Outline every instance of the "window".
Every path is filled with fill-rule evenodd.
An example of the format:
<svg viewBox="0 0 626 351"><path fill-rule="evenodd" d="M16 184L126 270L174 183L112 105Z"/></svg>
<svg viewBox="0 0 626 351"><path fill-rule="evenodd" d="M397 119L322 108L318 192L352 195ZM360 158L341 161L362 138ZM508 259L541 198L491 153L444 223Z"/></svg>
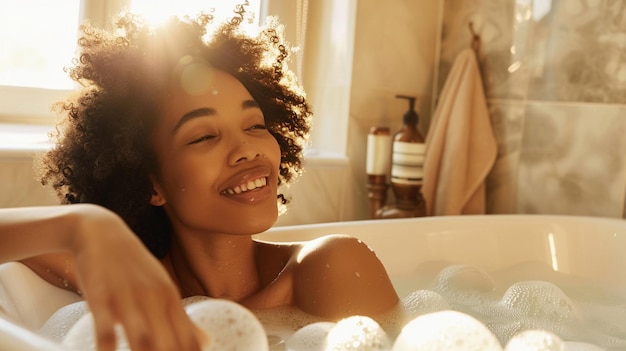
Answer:
<svg viewBox="0 0 626 351"><path fill-rule="evenodd" d="M75 50L76 30L79 20L80 0L0 0L0 120L14 122L51 120L49 106L64 95L74 85L63 70L63 67L69 65Z"/></svg>
<svg viewBox="0 0 626 351"><path fill-rule="evenodd" d="M215 16L232 16L232 8L242 0L53 0L0 0L0 122L52 124L55 119L49 108L54 102L62 99L76 86L64 71L64 67L70 66L76 50L77 30L80 23L87 19L96 25L110 28L111 16L125 9L146 14L146 18L156 22L170 14L194 14L201 10L208 11L215 7ZM262 0L248 0L257 18L260 14Z"/></svg>
<svg viewBox="0 0 626 351"><path fill-rule="evenodd" d="M214 13L216 18L227 18L232 17L234 6L243 2L240 0L181 0L176 1L168 0L130 0L130 7L131 12L142 13L146 19L157 24L171 15L193 15L201 11ZM252 12L257 20L254 24L258 24L258 20L260 8L260 0L248 0L249 4L248 11Z"/></svg>
<svg viewBox="0 0 626 351"><path fill-rule="evenodd" d="M64 72L62 68L70 62L75 50L76 30L79 20L79 8L80 0L59 0L55 1L43 0L0 0L0 85L7 86L20 86L59 89L69 89L73 86L71 81ZM46 25L52 21L56 23L53 25ZM59 22L60 17L65 20Z"/></svg>
<svg viewBox="0 0 626 351"><path fill-rule="evenodd" d="M0 0L0 123L21 123L54 124L55 118L50 109L52 103L63 99L74 86L62 68L70 65L75 52L78 24L87 19L93 24L111 29L111 17L125 9L144 13L146 17L156 22L166 14L192 14L200 10L207 11L214 7L216 16L226 15L231 17L233 6L243 0L16 0ZM356 0L343 1L327 0L314 1L302 0L248 0L257 19L264 19L268 15L278 16L285 28L288 41L300 48L290 63L299 75L315 111L315 119L309 155L337 154L341 156L346 154L350 88ZM18 27L20 35L15 35Z"/></svg>

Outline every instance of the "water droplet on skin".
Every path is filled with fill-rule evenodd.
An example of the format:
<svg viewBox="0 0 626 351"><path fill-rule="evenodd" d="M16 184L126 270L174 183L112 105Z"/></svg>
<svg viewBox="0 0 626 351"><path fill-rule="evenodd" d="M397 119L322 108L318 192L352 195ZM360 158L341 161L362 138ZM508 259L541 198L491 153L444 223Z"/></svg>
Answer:
<svg viewBox="0 0 626 351"><path fill-rule="evenodd" d="M69 273L70 269L70 262L69 260L65 260L64 263L64 271L65 273Z"/></svg>

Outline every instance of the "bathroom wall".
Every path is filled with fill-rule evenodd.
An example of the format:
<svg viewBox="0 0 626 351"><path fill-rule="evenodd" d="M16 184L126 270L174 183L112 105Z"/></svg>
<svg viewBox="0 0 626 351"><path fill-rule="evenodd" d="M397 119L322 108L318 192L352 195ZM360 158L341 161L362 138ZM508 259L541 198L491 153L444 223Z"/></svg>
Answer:
<svg viewBox="0 0 626 351"><path fill-rule="evenodd" d="M470 21L481 38L480 61L492 122L499 145L498 157L487 181L488 213L533 213L623 217L626 188L626 38L626 2L607 0L510 0L502 1L480 0L471 1L445 0L441 42L441 58L437 91L441 88L457 53L468 45Z"/></svg>
<svg viewBox="0 0 626 351"><path fill-rule="evenodd" d="M56 196L50 188L44 187L36 180L33 159L41 152L49 147L47 134L53 130L51 126L2 123L0 127L0 208L11 207L46 205L57 204Z"/></svg>
<svg viewBox="0 0 626 351"><path fill-rule="evenodd" d="M358 9L350 119L350 155L355 182L355 219L367 218L364 167L366 134L371 125L386 125L396 131L405 103L393 100L394 93L418 95L421 131L426 132L437 96L458 53L471 44L470 21L481 38L479 58L493 126L499 149L497 160L487 180L487 213L531 213L626 217L626 55L624 51L626 44L626 2L607 0L488 0L396 1L383 3L359 0Z"/></svg>
<svg viewBox="0 0 626 351"><path fill-rule="evenodd" d="M492 122L499 145L498 159L487 180L488 213L544 213L620 217L625 216L626 182L626 110L626 22L624 1L594 0L551 1L547 0L398 0L383 2L375 0L358 0L357 7L349 113L347 159L309 159L305 173L289 191L293 196L292 206L277 224L293 224L368 218L368 207L365 180L366 135L371 126L383 125L397 131L407 106L406 101L395 99L396 94L418 96L417 111L421 117L419 127L426 134L436 97L458 52L468 46L471 38L467 23L472 22L482 41L479 59L484 78ZM13 151L0 152L0 207L54 203L54 197L33 180L29 150Z"/></svg>
<svg viewBox="0 0 626 351"><path fill-rule="evenodd" d="M417 97L416 110L420 117L418 128L425 133L430 116L433 97L433 88L437 73L439 35L443 2L439 0L396 0L392 1L358 0L357 12L349 122L348 156L351 164L352 182L354 200L353 219L366 219L369 211L367 198L365 166L367 133L372 126L388 126L393 133L400 129L403 115L408 109L407 101L394 97L399 94ZM390 202L393 197L389 189Z"/></svg>
<svg viewBox="0 0 626 351"><path fill-rule="evenodd" d="M396 94L412 95L418 97L416 109L421 118L419 128L425 131L431 110L438 57L439 35L443 0L395 0L391 1L357 0L351 73L352 77L345 95L349 96L347 154L334 158L323 155L309 155L303 176L286 191L292 200L287 213L279 218L278 225L365 219L368 215L365 166L367 134L371 126L387 126L394 132L400 128L402 117L408 107L406 100L395 99ZM315 112L334 110L338 115L334 128L343 128L343 108L335 109L331 106L321 106L314 93L311 97ZM331 95L337 95L332 87L323 86L322 90ZM334 20L349 21L352 17L347 15L348 19L336 18L321 21L327 24ZM333 57L332 47L323 51L325 56ZM321 104L332 104L334 100L328 99ZM332 143L337 141L325 139L321 143ZM282 16L283 20L288 20L291 16ZM349 65L342 65L346 69L350 69ZM330 134L321 134L327 138Z"/></svg>

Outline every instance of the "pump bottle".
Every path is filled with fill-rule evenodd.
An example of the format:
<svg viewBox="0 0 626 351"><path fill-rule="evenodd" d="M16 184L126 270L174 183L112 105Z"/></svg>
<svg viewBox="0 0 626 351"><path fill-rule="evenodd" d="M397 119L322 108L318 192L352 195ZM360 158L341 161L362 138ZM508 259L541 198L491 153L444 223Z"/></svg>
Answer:
<svg viewBox="0 0 626 351"><path fill-rule="evenodd" d="M395 205L382 207L376 214L376 218L391 218L420 217L426 215L426 207L421 191L423 176L423 169L425 149L425 139L417 128L419 117L415 110L415 97L400 95L395 98L406 99L409 103L409 109L403 116L403 124L400 130L394 135L392 147L391 185L396 201Z"/></svg>

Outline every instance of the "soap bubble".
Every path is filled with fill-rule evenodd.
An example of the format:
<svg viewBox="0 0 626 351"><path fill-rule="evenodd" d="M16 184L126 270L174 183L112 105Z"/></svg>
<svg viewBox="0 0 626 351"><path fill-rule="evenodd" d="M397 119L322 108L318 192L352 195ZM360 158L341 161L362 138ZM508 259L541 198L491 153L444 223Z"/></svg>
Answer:
<svg viewBox="0 0 626 351"><path fill-rule="evenodd" d="M581 336L579 330L583 330L582 325L583 319L574 304L566 294L557 286L551 282L543 281L523 281L512 285L505 293L500 304L510 310L512 315L517 316L517 320L524 322L525 326L523 329L543 329L557 334L560 338L570 340L576 340Z"/></svg>
<svg viewBox="0 0 626 351"><path fill-rule="evenodd" d="M377 322L370 318L365 316L351 316L339 321L335 327L330 330L327 337L326 351L347 351L351 350L368 351L388 350L390 345L389 339L385 332Z"/></svg>
<svg viewBox="0 0 626 351"><path fill-rule="evenodd" d="M497 320L492 323L487 324L487 326L496 336L499 340L502 345L506 345L511 338L520 333L526 330L536 329L540 329L537 323L533 323L530 319L526 318L522 318L516 317L518 319L505 319Z"/></svg>
<svg viewBox="0 0 626 351"><path fill-rule="evenodd" d="M232 301L221 299L208 299L192 303L184 308L192 321L210 337L210 344L203 348L203 351L221 351L226 350L239 351L251 350L268 351L268 343L265 331L262 325L252 312L240 305Z"/></svg>
<svg viewBox="0 0 626 351"><path fill-rule="evenodd" d="M575 323L580 321L580 317L568 296L557 286L552 283L545 281L527 281L514 284L506 291L502 299L502 304L515 311L522 316L549 321L560 324L566 322Z"/></svg>
<svg viewBox="0 0 626 351"><path fill-rule="evenodd" d="M65 306L56 311L41 327L38 332L39 334L55 341L60 342L64 339L69 331L78 320L90 311L87 304L85 301L80 301Z"/></svg>
<svg viewBox="0 0 626 351"><path fill-rule="evenodd" d="M87 313L80 318L69 331L63 340L62 345L67 347L72 350L91 351L97 349L95 334L95 325L93 317L91 313ZM116 324L114 328L117 341L115 351L130 351L130 348L127 342L123 327L119 324Z"/></svg>
<svg viewBox="0 0 626 351"><path fill-rule="evenodd" d="M517 334L507 343L504 351L527 351L531 350L536 351L564 351L565 347L563 341L556 335L550 332L542 330L527 330Z"/></svg>
<svg viewBox="0 0 626 351"><path fill-rule="evenodd" d="M392 351L437 351L441 350L454 351L502 351L502 347L495 336L481 322L466 314L457 311L448 310L428 314L415 318L404 327L393 345Z"/></svg>
<svg viewBox="0 0 626 351"><path fill-rule="evenodd" d="M488 273L477 267L466 265L453 265L442 270L439 274L437 280L433 289L452 303L456 303L468 306L480 305L490 301L497 300L495 293L495 283L492 277Z"/></svg>
<svg viewBox="0 0 626 351"><path fill-rule="evenodd" d="M402 301L405 311L411 319L424 314L445 310L450 309L450 306L444 298L436 292L428 290L416 290L405 297Z"/></svg>
<svg viewBox="0 0 626 351"><path fill-rule="evenodd" d="M329 333L337 324L333 322L317 322L305 326L296 331L291 337L287 339L286 343L287 350L292 351L324 351L326 347L326 340Z"/></svg>
<svg viewBox="0 0 626 351"><path fill-rule="evenodd" d="M262 325L251 312L242 306L232 301L219 299L203 299L188 304L185 309L191 320L203 331L209 336L210 342L204 347L202 351L221 351L225 350L238 351L245 351L249 350L268 351L268 341ZM88 313L78 320L63 340L62 344L71 349L85 351L96 350L96 343L94 330L94 322L92 314ZM118 324L115 328L117 342L116 351L130 351L123 327Z"/></svg>

